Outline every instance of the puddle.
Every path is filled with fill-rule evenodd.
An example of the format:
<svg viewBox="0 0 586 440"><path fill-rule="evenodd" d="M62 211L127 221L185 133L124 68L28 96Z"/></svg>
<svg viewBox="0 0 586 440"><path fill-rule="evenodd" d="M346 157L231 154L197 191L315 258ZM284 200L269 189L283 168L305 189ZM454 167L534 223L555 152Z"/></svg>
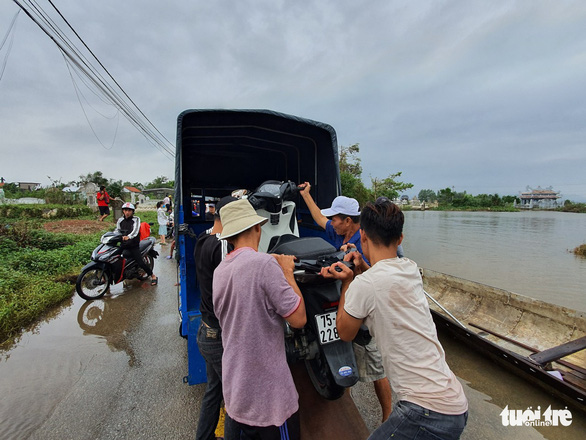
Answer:
<svg viewBox="0 0 586 440"><path fill-rule="evenodd" d="M101 362L108 357L123 357L130 368L136 363L133 349L127 336L140 320L143 310L152 299L151 295L146 294L137 282L125 290L122 286L113 286L111 295L88 303L76 295L62 306L54 310L24 333L10 348L0 351L0 415L0 430L3 438L25 438L35 431L52 412L57 402L61 401L72 388L74 383L82 377L87 366L99 358Z"/></svg>

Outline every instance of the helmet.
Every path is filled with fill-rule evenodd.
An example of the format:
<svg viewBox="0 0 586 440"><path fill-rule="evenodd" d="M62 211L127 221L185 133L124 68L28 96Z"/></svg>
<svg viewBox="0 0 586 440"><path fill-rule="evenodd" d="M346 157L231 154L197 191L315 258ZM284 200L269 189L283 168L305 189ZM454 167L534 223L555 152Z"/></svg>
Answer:
<svg viewBox="0 0 586 440"><path fill-rule="evenodd" d="M133 211L135 210L135 206L131 203L129 202L127 202L123 204L121 209L132 209Z"/></svg>

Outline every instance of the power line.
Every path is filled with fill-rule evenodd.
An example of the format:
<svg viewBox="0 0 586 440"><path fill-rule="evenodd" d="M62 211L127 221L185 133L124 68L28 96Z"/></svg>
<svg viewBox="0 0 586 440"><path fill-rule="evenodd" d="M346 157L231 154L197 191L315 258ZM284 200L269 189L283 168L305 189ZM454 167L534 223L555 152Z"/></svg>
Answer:
<svg viewBox="0 0 586 440"><path fill-rule="evenodd" d="M68 26L74 33L94 58L118 87L143 116L168 143L171 144L165 137L150 121L119 84L97 57L84 41L78 34L68 21L55 6L51 0L48 0L53 7Z"/></svg>
<svg viewBox="0 0 586 440"><path fill-rule="evenodd" d="M18 11L13 18L10 25L8 30L0 45L0 51L3 48L9 36L10 36L10 42L6 54L2 63L2 67L0 71L0 80L2 79L7 63L9 55L11 51L14 38L14 28L16 20L20 11Z"/></svg>
<svg viewBox="0 0 586 440"><path fill-rule="evenodd" d="M26 0L21 1L13 0L27 15L56 45L66 60L66 64L88 79L98 93L105 97L107 101L118 108L129 122L142 134L149 143L172 161L175 155L173 145L168 141L128 95L73 28L51 1L49 2L88 51L97 62L101 68L117 87L113 87L82 53L43 9L31 0L27 4ZM95 93L89 85L83 81L86 86ZM74 87L77 95L77 87L74 83ZM120 95L117 90L121 91L124 96ZM74 80L70 70L70 77Z"/></svg>

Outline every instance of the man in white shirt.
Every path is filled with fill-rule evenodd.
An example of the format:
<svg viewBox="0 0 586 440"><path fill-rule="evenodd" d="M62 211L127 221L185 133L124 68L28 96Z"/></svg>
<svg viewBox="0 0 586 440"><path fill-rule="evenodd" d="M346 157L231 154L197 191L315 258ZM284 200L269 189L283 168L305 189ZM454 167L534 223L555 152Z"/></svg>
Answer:
<svg viewBox="0 0 586 440"><path fill-rule="evenodd" d="M445 354L439 341L423 289L422 280L416 263L406 258L397 258L397 249L403 238L402 232L404 220L402 211L386 198L380 198L374 203L370 202L363 208L360 219L362 251L371 264L370 269L358 252L349 253L345 259L354 261L356 274L342 263L336 263L329 268L322 269L322 276L342 280L342 294L337 316L337 329L341 340L352 341L362 323L367 325L382 354L384 368L399 399L390 416L369 438L374 440L393 439L458 439L466 424L468 413L468 403L460 383L445 361Z"/></svg>

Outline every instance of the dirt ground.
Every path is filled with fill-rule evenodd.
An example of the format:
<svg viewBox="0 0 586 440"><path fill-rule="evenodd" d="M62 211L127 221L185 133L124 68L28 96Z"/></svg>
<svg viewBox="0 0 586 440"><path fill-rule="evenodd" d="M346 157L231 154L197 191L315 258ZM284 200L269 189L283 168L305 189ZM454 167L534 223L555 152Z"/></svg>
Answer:
<svg viewBox="0 0 586 440"><path fill-rule="evenodd" d="M61 220L50 222L44 224L44 229L49 232L51 232L85 234L90 234L107 230L108 228L112 226L111 222L101 222L97 220L65 219L67 220Z"/></svg>

